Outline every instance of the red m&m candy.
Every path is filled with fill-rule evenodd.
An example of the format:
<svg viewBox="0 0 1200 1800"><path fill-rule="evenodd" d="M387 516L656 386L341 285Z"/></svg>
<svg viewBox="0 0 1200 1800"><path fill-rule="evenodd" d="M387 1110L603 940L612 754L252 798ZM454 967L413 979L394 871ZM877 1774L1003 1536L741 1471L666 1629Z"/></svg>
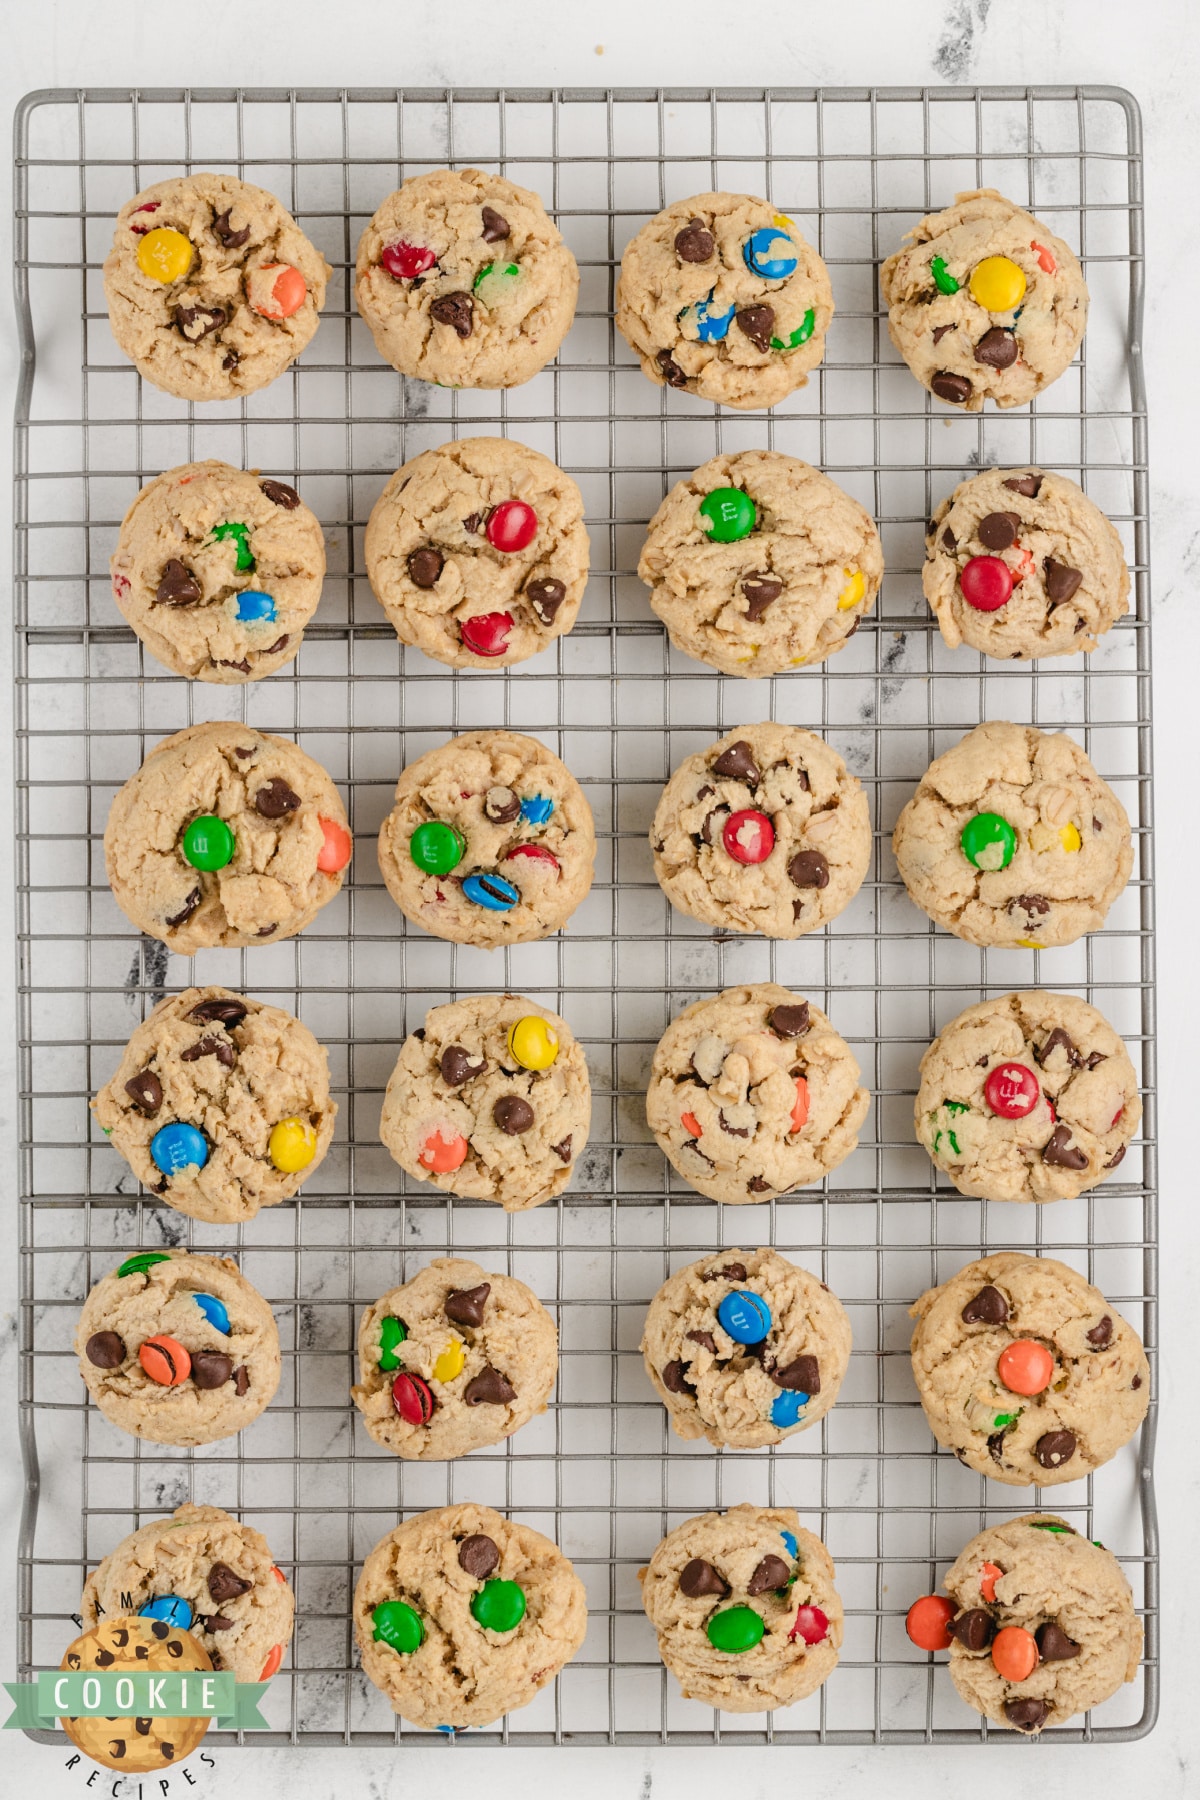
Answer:
<svg viewBox="0 0 1200 1800"><path fill-rule="evenodd" d="M951 1622L957 1609L953 1601L945 1597L927 1594L914 1602L906 1615L906 1632L912 1642L924 1651L934 1652L948 1649L952 1641Z"/></svg>
<svg viewBox="0 0 1200 1800"><path fill-rule="evenodd" d="M486 539L498 551L508 554L515 553L527 547L536 536L538 524L537 516L532 507L522 500L511 499L496 506L489 515L485 528Z"/></svg>
<svg viewBox="0 0 1200 1800"><path fill-rule="evenodd" d="M416 246L402 240L384 247L380 259L383 268L396 280L411 280L423 274L436 264L436 256L433 250L424 246Z"/></svg>
<svg viewBox="0 0 1200 1800"><path fill-rule="evenodd" d="M989 612L996 611L1010 599L1014 585L1012 573L1003 559L993 556L982 556L970 558L960 573L959 584L963 597L974 610Z"/></svg>
<svg viewBox="0 0 1200 1800"><path fill-rule="evenodd" d="M1013 1062L999 1064L989 1072L984 1085L986 1103L994 1114L1005 1119L1019 1119L1028 1116L1037 1105L1040 1095L1040 1084L1030 1069L1024 1065Z"/></svg>
<svg viewBox="0 0 1200 1800"><path fill-rule="evenodd" d="M806 1645L811 1646L823 1642L828 1634L828 1618L821 1608L810 1605L801 1605L789 1634L789 1640L801 1639Z"/></svg>
<svg viewBox="0 0 1200 1800"><path fill-rule="evenodd" d="M810 1101L809 1088L806 1078L802 1076L795 1078L796 1098L790 1118L790 1130L795 1133L802 1129L808 1118Z"/></svg>
<svg viewBox="0 0 1200 1800"><path fill-rule="evenodd" d="M749 808L731 814L723 826L722 839L725 849L732 859L742 864L751 865L761 863L769 857L775 843L775 833L771 820L763 813Z"/></svg>
<svg viewBox="0 0 1200 1800"><path fill-rule="evenodd" d="M503 656L508 647L508 638L513 626L512 615L505 611L468 617L460 621L459 627L461 640L466 648L483 657Z"/></svg>
<svg viewBox="0 0 1200 1800"><path fill-rule="evenodd" d="M518 858L526 859L550 865L557 875L561 873L560 865L557 858L544 846L533 844L518 844L508 852L504 860L510 860Z"/></svg>
<svg viewBox="0 0 1200 1800"><path fill-rule="evenodd" d="M395 1410L400 1417L410 1424L419 1425L427 1423L436 1407L432 1392L427 1383L419 1376L401 1371L395 1378L392 1385L392 1399Z"/></svg>
<svg viewBox="0 0 1200 1800"><path fill-rule="evenodd" d="M1047 1347L1033 1339L1019 1339L1006 1346L998 1358L997 1369L1000 1380L1009 1391L1028 1397L1043 1393L1051 1382L1054 1372L1054 1357Z"/></svg>

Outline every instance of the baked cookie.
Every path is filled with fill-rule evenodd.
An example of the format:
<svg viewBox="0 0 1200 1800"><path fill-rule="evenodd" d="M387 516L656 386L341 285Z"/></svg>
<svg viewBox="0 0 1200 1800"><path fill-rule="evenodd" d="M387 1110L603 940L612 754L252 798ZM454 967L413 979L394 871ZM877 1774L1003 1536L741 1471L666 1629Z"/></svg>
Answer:
<svg viewBox="0 0 1200 1800"><path fill-rule="evenodd" d="M509 1276L485 1272L479 1264L462 1258L437 1258L410 1281L388 1292L364 1313L358 1333L359 1379L351 1394L374 1441L405 1459L447 1461L509 1437L536 1414L544 1412L557 1376L557 1330L551 1317L527 1285Z"/></svg>
<svg viewBox="0 0 1200 1800"><path fill-rule="evenodd" d="M1142 1120L1137 1076L1122 1040L1098 1011L1076 996L1034 990L1007 994L972 1006L953 1019L922 1055L920 1084L914 1108L916 1136L935 1163L963 1194L1000 1201L1043 1202L1075 1197L1099 1184L1121 1161Z"/></svg>
<svg viewBox="0 0 1200 1800"><path fill-rule="evenodd" d="M1073 738L1003 721L988 721L976 727L930 765L895 826L893 845L899 872L913 902L949 932L979 946L1043 949L1065 945L1102 927L1107 911L1127 883L1133 864L1130 822L1123 806Z"/></svg>
<svg viewBox="0 0 1200 1800"><path fill-rule="evenodd" d="M656 877L673 906L720 931L759 932L771 938L797 938L822 927L844 910L860 887L870 865L873 837L866 793L838 755L815 733L796 727L766 722L737 728L704 751L688 757L673 773L659 800L650 834Z"/></svg>
<svg viewBox="0 0 1200 1800"><path fill-rule="evenodd" d="M883 575L883 555L877 530L866 510L821 472L801 460L772 451L754 450L715 457L673 488L651 519L638 567L639 578L651 589L650 605L663 621L675 648L728 674L759 679L793 667L820 662L842 649L872 607Z"/></svg>
<svg viewBox="0 0 1200 1800"><path fill-rule="evenodd" d="M369 583L402 641L455 668L494 668L527 660L573 627L586 584L591 552L579 487L548 458L508 438L475 436L419 453L392 475L372 510L364 538Z"/></svg>
<svg viewBox="0 0 1200 1800"><path fill-rule="evenodd" d="M823 1542L800 1525L795 1510L742 1504L689 1519L660 1541L647 1568L640 1570L643 1606L657 1634L659 1656L680 1683L684 1696L730 1712L766 1711L793 1704L817 1690L836 1666L843 1633L843 1606L834 1586L834 1564Z"/></svg>
<svg viewBox="0 0 1200 1800"><path fill-rule="evenodd" d="M146 1717L110 1718L96 1715L60 1718L66 1736L91 1759L126 1776L150 1773L178 1765L199 1746L213 1720L208 1714L169 1718L158 1714ZM157 1617L116 1619L88 1629L69 1646L59 1667L64 1671L97 1670L132 1674L148 1671L168 1673L208 1672L214 1665L196 1636Z"/></svg>
<svg viewBox="0 0 1200 1800"><path fill-rule="evenodd" d="M164 999L132 1035L118 1070L90 1104L96 1121L142 1182L178 1211L212 1223L239 1223L293 1195L322 1161L332 1140L337 1104L330 1098L327 1053L302 1023L287 1012L210 985Z"/></svg>
<svg viewBox="0 0 1200 1800"><path fill-rule="evenodd" d="M678 1271L665 1282L649 1304L640 1348L653 1386L666 1407L676 1434L685 1439L705 1438L716 1447L753 1448L776 1443L817 1423L832 1407L846 1371L852 1346L849 1318L837 1297L817 1278L767 1247L751 1252L723 1249Z"/></svg>
<svg viewBox="0 0 1200 1800"><path fill-rule="evenodd" d="M387 1086L380 1125L380 1137L395 1161L411 1175L461 1197L492 1201L513 1212L539 1205L563 1191L587 1142L592 1107L586 1057L562 1017L518 995L474 996L429 1010L423 1027L407 1037Z"/></svg>
<svg viewBox="0 0 1200 1800"><path fill-rule="evenodd" d="M296 359L315 334L332 269L274 195L230 175L202 172L155 183L132 198L118 213L113 245L104 265L104 286L114 339L142 376L166 392L188 401L225 400L254 392L274 380Z"/></svg>
<svg viewBox="0 0 1200 1800"><path fill-rule="evenodd" d="M1118 531L1077 484L1060 474L1030 467L1015 470L989 469L961 483L938 508L929 523L922 577L924 592L950 649L963 643L991 657L1018 659L1089 652L1128 608L1130 580Z"/></svg>
<svg viewBox="0 0 1200 1800"><path fill-rule="evenodd" d="M668 1026L655 1051L647 1100L647 1120L661 1149L684 1180L708 1198L731 1204L751 1203L822 1180L853 1151L870 1103L855 1057L822 1011L781 985L762 983L733 988L689 1006Z"/></svg>
<svg viewBox="0 0 1200 1800"><path fill-rule="evenodd" d="M382 357L401 373L449 387L494 389L515 386L532 379L556 353L573 320L579 285L578 266L536 194L499 176L474 169L440 169L410 178L383 201L358 242L355 299Z"/></svg>
<svg viewBox="0 0 1200 1800"><path fill-rule="evenodd" d="M93 1399L110 1423L144 1440L176 1446L196 1446L232 1436L250 1424L266 1407L277 1389L281 1371L279 1338L271 1308L231 1260L177 1251L137 1251L90 1290L82 1310L74 1342L82 1376Z"/></svg>
<svg viewBox="0 0 1200 1800"><path fill-rule="evenodd" d="M980 410L988 397L1003 408L1026 404L1064 372L1080 346L1087 322L1088 292L1080 265L1072 249L1041 222L991 188L957 194L954 205L925 217L906 235L912 246L895 253L882 264L881 283L891 341L918 380L938 398L971 411Z"/></svg>
<svg viewBox="0 0 1200 1800"><path fill-rule="evenodd" d="M835 309L827 266L792 221L763 199L740 194L706 193L674 203L650 220L625 248L616 294L616 323L650 380L741 409L773 406L801 386L822 360L826 335Z"/></svg>
<svg viewBox="0 0 1200 1800"><path fill-rule="evenodd" d="M278 1668L293 1631L294 1595L261 1534L216 1506L183 1504L171 1516L152 1521L124 1538L87 1578L79 1608L85 1629L118 1615L147 1614L188 1631L201 1643L214 1669L227 1669L241 1682L266 1681Z"/></svg>
<svg viewBox="0 0 1200 1800"><path fill-rule="evenodd" d="M194 725L158 743L112 801L104 836L106 872L117 904L135 926L182 956L205 947L239 947L286 938L301 930L340 889L353 847L342 801L328 773L293 742L231 721Z"/></svg>
<svg viewBox="0 0 1200 1800"><path fill-rule="evenodd" d="M323 535L318 521L290 485L211 459L174 468L146 484L127 511L110 565L113 596L124 618L159 662L182 676L215 683L238 684L265 676L294 658L319 599L326 564Z"/></svg>
<svg viewBox="0 0 1200 1800"><path fill-rule="evenodd" d="M529 1527L508 1521L489 1507L466 1503L416 1514L383 1538L368 1555L355 1590L354 1619L363 1670L401 1717L424 1729L481 1727L528 1703L574 1657L585 1637L587 1614L584 1586L557 1545Z"/></svg>
<svg viewBox="0 0 1200 1800"><path fill-rule="evenodd" d="M1094 1287L1065 1263L1004 1251L971 1263L943 1285L927 1290L909 1311L917 1321L911 1345L914 1379L935 1439L978 1473L1015 1486L1048 1485L1081 1479L1111 1459L1141 1425L1149 1403L1149 1367L1138 1335Z"/></svg>
<svg viewBox="0 0 1200 1800"><path fill-rule="evenodd" d="M538 940L561 929L591 887L596 848L592 815L581 788L559 758L534 739L505 729L468 732L421 756L401 773L392 810L381 827L378 845L379 865L390 894L407 918L440 938L486 948Z"/></svg>

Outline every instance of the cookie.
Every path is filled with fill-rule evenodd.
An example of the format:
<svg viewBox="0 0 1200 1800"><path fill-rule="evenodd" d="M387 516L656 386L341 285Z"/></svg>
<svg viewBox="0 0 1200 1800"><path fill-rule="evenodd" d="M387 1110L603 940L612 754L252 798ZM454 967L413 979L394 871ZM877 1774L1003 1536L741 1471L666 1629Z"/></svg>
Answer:
<svg viewBox="0 0 1200 1800"><path fill-rule="evenodd" d="M317 520L290 485L211 459L171 469L145 485L126 513L110 565L113 596L124 618L159 662L183 677L236 685L268 675L295 657L319 598L326 564L323 533Z"/></svg>
<svg viewBox="0 0 1200 1800"><path fill-rule="evenodd" d="M59 1720L68 1738L92 1760L127 1776L150 1773L181 1764L201 1743L213 1719L208 1715L113 1718L83 1715ZM145 1671L180 1673L209 1671L215 1666L196 1636L159 1618L134 1618L107 1621L86 1631L69 1646L59 1666L63 1671L98 1670L133 1674Z"/></svg>
<svg viewBox="0 0 1200 1800"><path fill-rule="evenodd" d="M930 765L896 824L892 843L899 871L912 901L946 930L978 946L1043 949L1065 945L1101 928L1109 908L1125 886L1133 866L1130 823L1123 806L1073 738L1003 721L986 721Z"/></svg>
<svg viewBox="0 0 1200 1800"><path fill-rule="evenodd" d="M1111 1459L1140 1426L1149 1404L1149 1368L1139 1336L1095 1287L1065 1263L1004 1251L969 1264L947 1282L924 1293L909 1311L917 1321L911 1346L914 1379L935 1439L978 1473L1015 1486L1048 1485L1081 1479Z"/></svg>
<svg viewBox="0 0 1200 1800"><path fill-rule="evenodd" d="M488 949L543 938L559 930L590 891L596 848L592 814L581 789L559 758L534 739L508 730L471 731L421 756L401 773L392 810L381 827L378 846L379 865L390 894L406 917L435 936Z"/></svg>
<svg viewBox="0 0 1200 1800"><path fill-rule="evenodd" d="M345 812L330 776L295 743L232 721L195 725L159 742L112 800L104 837L106 872L116 901L133 925L183 956L205 947L229 948L277 941L299 932L340 889L353 847Z"/></svg>
<svg viewBox="0 0 1200 1800"><path fill-rule="evenodd" d="M435 660L457 668L493 668L520 662L540 652L574 625L587 580L590 552L579 487L548 458L508 438L477 437L458 440L419 454L393 473L373 509L366 529L365 554L370 584L401 640Z"/></svg>
<svg viewBox="0 0 1200 1800"><path fill-rule="evenodd" d="M661 1149L684 1180L708 1198L729 1204L752 1203L822 1180L853 1151L870 1103L855 1057L821 1010L781 985L762 983L733 988L689 1006L668 1027L655 1050L647 1099L647 1120Z"/></svg>
<svg viewBox="0 0 1200 1800"><path fill-rule="evenodd" d="M1074 1197L1098 1185L1121 1161L1142 1120L1137 1076L1122 1040L1098 1011L1074 995L1028 991L1004 995L972 1006L952 1020L924 1053L914 1112L917 1139L962 1194L1001 1201L1045 1202Z"/></svg>
<svg viewBox="0 0 1200 1800"><path fill-rule="evenodd" d="M851 1324L841 1303L820 1280L767 1247L752 1252L722 1249L674 1273L655 1294L646 1317L641 1346L647 1372L677 1435L685 1439L705 1438L715 1447L751 1448L775 1444L816 1424L833 1406L848 1365L851 1347Z"/></svg>
<svg viewBox="0 0 1200 1800"><path fill-rule="evenodd" d="M175 397L190 401L226 400L254 392L274 380L297 358L315 334L332 269L274 195L227 174L201 172L158 182L138 193L118 213L112 248L104 264L104 287L113 337L144 378Z"/></svg>
<svg viewBox="0 0 1200 1800"><path fill-rule="evenodd" d="M408 1036L387 1085L379 1135L395 1161L411 1175L456 1195L498 1203L508 1212L540 1205L563 1191L587 1142L591 1109L590 1086L584 1054L562 1017L518 995L475 996L431 1009L422 1028Z"/></svg>
<svg viewBox="0 0 1200 1800"><path fill-rule="evenodd" d="M536 194L492 173L471 168L434 170L409 179L383 201L361 237L357 250L355 299L382 357L402 374L449 387L495 389L515 386L530 380L554 357L572 322L579 288L578 265Z"/></svg>
<svg viewBox="0 0 1200 1800"><path fill-rule="evenodd" d="M877 529L866 510L821 472L799 459L773 451L749 450L713 458L672 489L651 519L638 567L639 578L651 589L650 605L664 622L674 648L725 673L757 679L829 658L844 646L872 607L882 579L883 557Z"/></svg>
<svg viewBox="0 0 1200 1800"><path fill-rule="evenodd" d="M843 1634L843 1606L834 1586L834 1563L822 1541L800 1525L795 1510L742 1504L689 1519L659 1542L648 1567L639 1571L644 1609L656 1631L659 1657L679 1681L684 1696L730 1712L766 1711L793 1704L816 1691L836 1667Z"/></svg>
<svg viewBox="0 0 1200 1800"><path fill-rule="evenodd" d="M354 1595L355 1630L364 1672L403 1718L423 1729L481 1727L526 1704L573 1658L583 1642L587 1621L585 1591L571 1564L555 1544L527 1526L508 1521L489 1507L466 1503L416 1514L383 1538L367 1556Z"/></svg>
<svg viewBox="0 0 1200 1800"><path fill-rule="evenodd" d="M158 1602L158 1616L165 1618L170 1601L172 1621L201 1643L214 1669L228 1669L240 1683L267 1680L279 1666L293 1630L295 1599L262 1534L217 1507L184 1503L171 1516L154 1520L124 1538L87 1578L79 1608L85 1629L118 1615L141 1614Z"/></svg>
<svg viewBox="0 0 1200 1800"><path fill-rule="evenodd" d="M869 870L873 839L865 790L838 755L814 732L766 721L736 728L704 751L688 757L673 773L659 800L650 832L656 878L673 906L722 932L759 932L770 938L798 938L829 923L848 906Z"/></svg>
<svg viewBox="0 0 1200 1800"><path fill-rule="evenodd" d="M1081 344L1087 322L1088 292L1079 262L1070 247L1039 220L990 188L960 193L951 207L925 216L907 236L912 246L894 253L882 264L881 285L891 341L920 383L940 399L969 411L981 410L987 398L1002 408L1026 404L1064 372Z"/></svg>
<svg viewBox="0 0 1200 1800"><path fill-rule="evenodd" d="M820 364L835 306L828 271L821 257L804 239L794 221L778 212L767 200L748 195L711 192L673 203L649 221L625 248L616 294L616 324L651 381L742 409L773 406L807 383L808 374Z"/></svg>
<svg viewBox="0 0 1200 1800"><path fill-rule="evenodd" d="M144 1440L176 1446L196 1446L232 1436L250 1424L271 1401L282 1373L279 1338L271 1308L231 1260L183 1252L136 1252L93 1287L85 1300L74 1341L81 1372L92 1398L110 1423Z"/></svg>
<svg viewBox="0 0 1200 1800"><path fill-rule="evenodd" d="M302 1023L286 1012L213 985L163 999L132 1035L117 1071L90 1104L95 1120L143 1183L179 1212L213 1223L239 1223L295 1194L322 1161L332 1140L337 1104L330 1098L327 1053Z"/></svg>
<svg viewBox="0 0 1200 1800"><path fill-rule="evenodd" d="M373 1441L407 1460L448 1461L509 1437L536 1414L544 1412L557 1375L557 1328L530 1288L510 1276L485 1272L479 1264L462 1258L437 1258L413 1279L387 1293L364 1313L358 1332L359 1382L351 1391Z"/></svg>
<svg viewBox="0 0 1200 1800"><path fill-rule="evenodd" d="M950 649L963 644L995 658L1023 659L1088 652L1128 609L1130 579L1118 531L1075 482L1051 471L1027 467L1015 470L989 469L961 483L937 509L929 522L922 578L925 594Z"/></svg>

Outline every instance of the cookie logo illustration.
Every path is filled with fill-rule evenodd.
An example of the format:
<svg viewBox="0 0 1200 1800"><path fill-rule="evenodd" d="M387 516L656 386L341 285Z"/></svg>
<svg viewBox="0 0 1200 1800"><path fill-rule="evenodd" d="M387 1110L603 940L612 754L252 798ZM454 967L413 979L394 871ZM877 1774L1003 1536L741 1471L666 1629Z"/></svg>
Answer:
<svg viewBox="0 0 1200 1800"><path fill-rule="evenodd" d="M82 1670L179 1673L212 1671L210 1655L190 1632L172 1627L162 1619L132 1616L104 1622L78 1637L68 1648L59 1667L66 1671ZM92 1760L122 1773L145 1774L160 1771L184 1760L199 1746L211 1722L209 1717L82 1717L61 1719L64 1730L73 1743Z"/></svg>

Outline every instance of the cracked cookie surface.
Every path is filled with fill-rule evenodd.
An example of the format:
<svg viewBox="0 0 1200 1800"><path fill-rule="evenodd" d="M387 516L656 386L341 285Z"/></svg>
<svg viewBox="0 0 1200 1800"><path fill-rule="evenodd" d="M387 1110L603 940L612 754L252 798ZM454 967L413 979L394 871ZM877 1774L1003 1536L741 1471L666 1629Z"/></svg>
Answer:
<svg viewBox="0 0 1200 1800"><path fill-rule="evenodd" d="M988 398L1002 409L1026 404L1063 373L1079 349L1087 323L1088 292L1078 259L1069 246L1040 221L991 188L960 193L949 208L925 216L907 235L910 244L882 264L881 285L891 341L920 383L945 402L977 412Z"/></svg>
<svg viewBox="0 0 1200 1800"><path fill-rule="evenodd" d="M768 1247L749 1252L723 1249L677 1271L657 1291L647 1313L641 1346L647 1372L678 1436L738 1448L772 1445L817 1423L832 1408L848 1365L851 1347L851 1325L841 1302L817 1278ZM749 1291L766 1303L769 1325L765 1335L749 1345L729 1334L718 1312L723 1301ZM729 1322L740 1331L737 1315Z"/></svg>
<svg viewBox="0 0 1200 1800"><path fill-rule="evenodd" d="M659 800L650 834L656 876L672 905L721 931L760 932L770 938L795 938L822 927L844 910L860 887L870 865L873 831L865 792L839 756L814 733L795 727L766 722L737 728L705 750L689 757L674 771Z"/></svg>
<svg viewBox="0 0 1200 1800"><path fill-rule="evenodd" d="M1047 948L1068 944L1099 928L1132 872L1131 826L1123 805L1072 738L1002 721L988 721L976 727L930 765L897 821L892 843L900 873L912 901L949 932L979 946Z"/></svg>
<svg viewBox="0 0 1200 1800"><path fill-rule="evenodd" d="M585 1591L569 1560L553 1542L529 1527L508 1521L489 1507L467 1503L420 1513L397 1526L368 1553L354 1595L355 1628L363 1669L399 1715L421 1728L484 1726L531 1701L577 1653L588 1625ZM510 1584L519 1590L524 1602L518 1622L502 1631L479 1622L471 1608L483 1591ZM397 1601L417 1617L421 1640L411 1651L401 1651L377 1636L376 1609Z"/></svg>
<svg viewBox="0 0 1200 1800"><path fill-rule="evenodd" d="M875 524L863 507L819 470L796 458L772 451L750 450L711 459L673 487L651 519L638 565L639 578L651 589L650 604L663 622L676 649L727 674L755 678L822 661L842 649L872 607L884 573L882 550ZM703 507L732 492L741 507L740 536L725 541L713 535Z"/></svg>
<svg viewBox="0 0 1200 1800"><path fill-rule="evenodd" d="M573 627L586 586L591 551L578 485L547 457L511 439L474 436L419 453L392 475L371 512L364 541L369 582L402 641L455 668L496 668L527 660Z"/></svg>
<svg viewBox="0 0 1200 1800"><path fill-rule="evenodd" d="M305 1026L289 1013L214 985L165 998L133 1033L116 1072L91 1103L95 1120L143 1183L177 1211L210 1222L239 1222L295 1194L322 1161L332 1139L338 1105L330 1098L327 1054ZM156 1164L150 1147L158 1131L178 1120L195 1127L205 1138L209 1156L202 1165L190 1164L169 1176ZM298 1119L308 1129L311 1154L300 1170L281 1168L270 1153L274 1127Z"/></svg>
<svg viewBox="0 0 1200 1800"><path fill-rule="evenodd" d="M625 248L617 287L616 323L650 380L742 409L773 406L807 383L808 374L820 364L834 310L832 287L824 261L792 221L763 198L712 191L673 203L649 221Z"/></svg>
<svg viewBox="0 0 1200 1800"><path fill-rule="evenodd" d="M659 1656L679 1682L684 1696L732 1712L765 1711L792 1704L815 1692L836 1667L843 1636L843 1606L834 1584L834 1562L822 1541L800 1525L795 1510L742 1504L689 1519L659 1542L648 1567L639 1571L644 1609L657 1634ZM756 1641L736 1650L721 1649L709 1636L710 1627L721 1636L721 1615L747 1611L756 1614L763 1628ZM754 1637L757 1626L742 1620L744 1641Z"/></svg>
<svg viewBox="0 0 1200 1800"><path fill-rule="evenodd" d="M1140 1124L1142 1110L1136 1074L1123 1041L1096 1009L1075 996L1035 990L1009 994L971 1006L949 1023L924 1053L914 1112L917 1138L937 1165L963 1194L1001 1201L1044 1202L1075 1197L1102 1182L1121 1161Z"/></svg>
<svg viewBox="0 0 1200 1800"><path fill-rule="evenodd" d="M403 374L448 387L503 389L529 381L556 353L573 320L579 285L577 262L535 193L494 174L472 169L438 170L412 177L383 201L360 238L357 252L355 294L357 306L385 360Z"/></svg>
<svg viewBox="0 0 1200 1800"><path fill-rule="evenodd" d="M647 1121L665 1155L689 1184L709 1198L730 1204L753 1203L821 1180L853 1151L871 1100L851 1050L820 1009L780 985L764 983L730 989L691 1005L671 1023L655 1050L647 1099Z"/></svg>
<svg viewBox="0 0 1200 1800"><path fill-rule="evenodd" d="M274 195L229 175L202 172L153 184L127 202L118 215L112 248L104 264L104 285L113 337L144 378L176 397L191 401L223 400L254 392L279 376L306 346L316 332L332 269ZM170 235L163 243L180 253L178 278L165 281L143 270L138 249L158 230ZM287 298L276 298L281 269Z"/></svg>

